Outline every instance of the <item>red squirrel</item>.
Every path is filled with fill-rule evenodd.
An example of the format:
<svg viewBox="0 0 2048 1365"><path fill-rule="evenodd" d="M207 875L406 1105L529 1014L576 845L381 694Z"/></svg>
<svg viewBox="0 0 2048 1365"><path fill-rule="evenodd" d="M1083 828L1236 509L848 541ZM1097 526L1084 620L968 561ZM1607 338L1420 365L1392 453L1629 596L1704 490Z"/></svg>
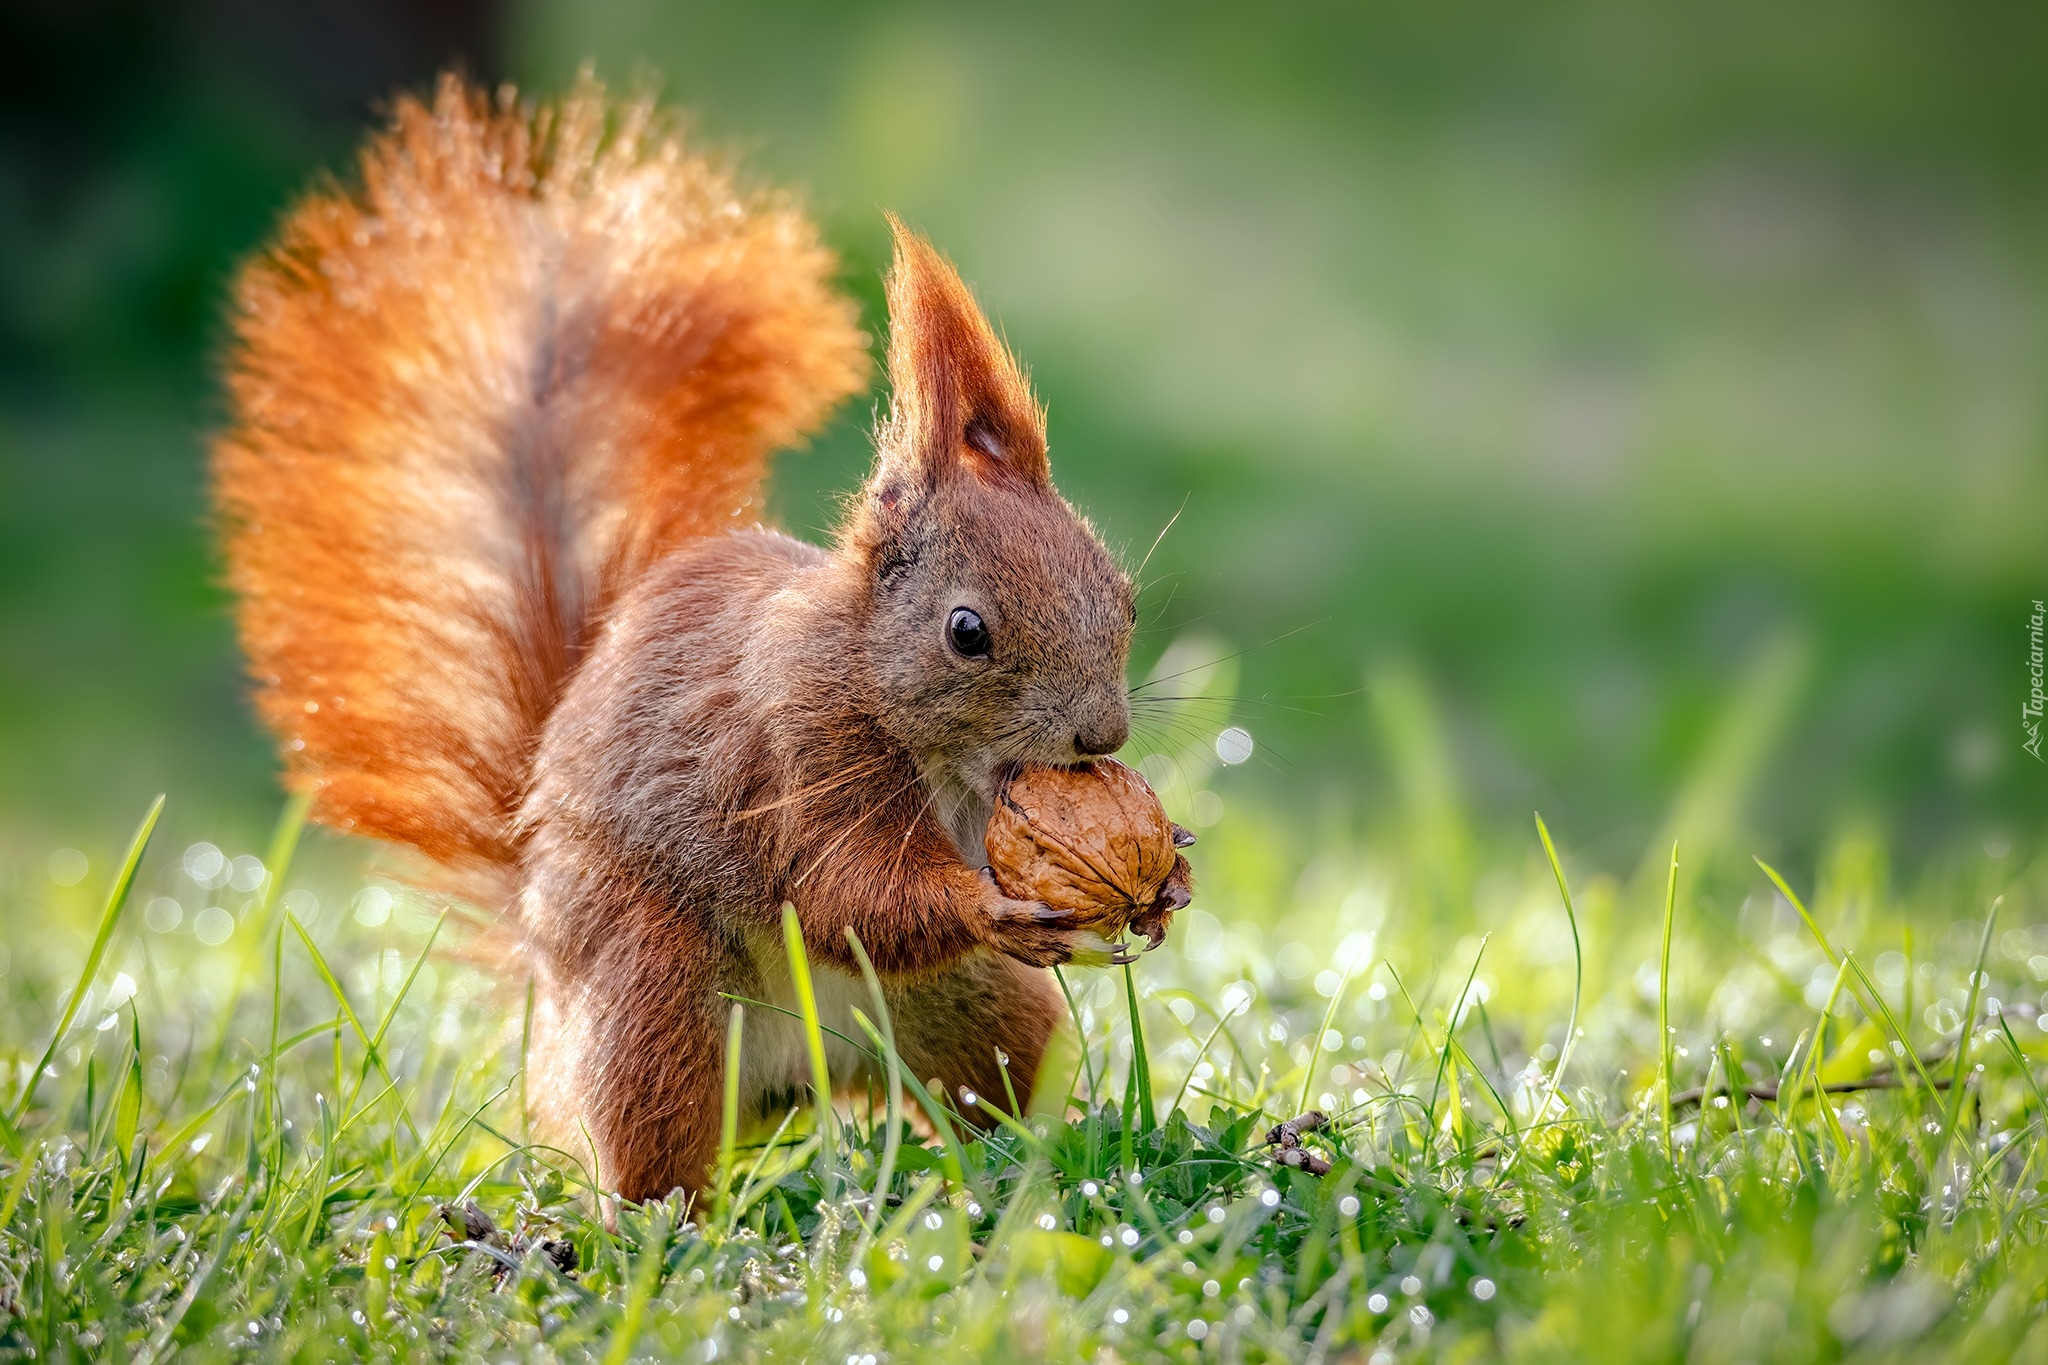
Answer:
<svg viewBox="0 0 2048 1365"><path fill-rule="evenodd" d="M815 229L786 198L743 195L648 102L614 103L592 82L541 106L446 78L429 103L404 98L361 155L361 187L316 190L238 276L226 380L231 412L212 465L227 561L259 708L318 820L415 849L450 889L499 918L536 985L531 1102L563 1140L589 1139L603 1186L633 1200L706 1186L720 1143L727 995L789 1003L779 917L793 904L814 962L825 1023L857 1037L848 1009L866 999L845 930L855 931L884 983L904 1064L957 1092L1027 1093L1062 1008L1045 968L1106 946L993 884L981 839L996 786L1015 764L1072 764L1123 746L1131 723L1123 676L1135 617L1132 581L1050 480L1042 407L956 272L930 244L892 220L888 414L875 431L874 468L825 548L760 524L766 455L810 431L866 378L865 340ZM810 1080L797 1024L771 1010L746 1018L740 1092L750 1120L780 1113ZM832 1041L834 1078L857 1079L867 1059Z"/></svg>

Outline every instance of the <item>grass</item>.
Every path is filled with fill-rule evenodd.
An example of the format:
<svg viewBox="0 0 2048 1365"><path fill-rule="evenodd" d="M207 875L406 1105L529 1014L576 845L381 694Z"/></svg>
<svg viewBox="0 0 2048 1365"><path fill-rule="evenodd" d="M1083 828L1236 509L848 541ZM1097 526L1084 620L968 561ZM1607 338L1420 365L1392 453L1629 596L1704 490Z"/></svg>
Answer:
<svg viewBox="0 0 2048 1365"><path fill-rule="evenodd" d="M1438 880L1333 832L1299 860L1252 809L1204 837L1203 892L1167 948L1127 972L1066 972L1077 1028L1025 1113L1014 1096L942 1097L896 1064L880 992L857 1020L880 1079L850 1104L798 1106L770 1134L725 1127L721 1186L696 1208L674 1200L602 1213L603 1172L529 1138L521 1112L522 992L462 966L440 909L379 881L290 868L298 814L289 810L264 858L148 847L154 807L98 900L39 874L0 894L10 958L0 995L0 1354L14 1359L333 1358L944 1360L1999 1360L2048 1357L2048 1224L2039 994L2048 963L2042 868L2008 871L1995 907L1981 857L1936 865L1900 898L1839 849L1807 892L1772 867L1717 871L1681 848L1650 895L1571 866L1545 826L1497 839L1461 917L1412 914L1409 888ZM823 1024L804 1002L813 1066L824 1066ZM1312 1107L1324 1113L1271 1146L1268 1131ZM744 1050L748 1007L739 1007L728 1046Z"/></svg>

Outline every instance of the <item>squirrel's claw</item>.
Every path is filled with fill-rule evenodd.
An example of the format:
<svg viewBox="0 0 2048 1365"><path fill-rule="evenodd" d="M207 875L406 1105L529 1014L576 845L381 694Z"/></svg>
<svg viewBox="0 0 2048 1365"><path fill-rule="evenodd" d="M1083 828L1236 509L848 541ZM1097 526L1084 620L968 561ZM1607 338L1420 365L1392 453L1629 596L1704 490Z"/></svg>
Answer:
<svg viewBox="0 0 2048 1365"><path fill-rule="evenodd" d="M1173 866L1154 903L1154 908L1163 908L1169 913L1185 907L1191 902L1193 893L1192 868L1185 856L1176 855Z"/></svg>
<svg viewBox="0 0 2048 1365"><path fill-rule="evenodd" d="M1197 837L1192 831L1176 823L1170 822L1173 848L1182 849L1193 846L1197 841Z"/></svg>
<svg viewBox="0 0 2048 1365"><path fill-rule="evenodd" d="M1150 906L1132 920L1129 926L1148 940L1147 952L1163 945L1173 914L1192 902L1192 870L1185 857L1177 855L1171 872Z"/></svg>
<svg viewBox="0 0 2048 1365"><path fill-rule="evenodd" d="M1149 952L1163 945L1172 912L1158 909L1154 909L1134 919L1129 926L1132 930L1143 936L1146 941L1145 951Z"/></svg>

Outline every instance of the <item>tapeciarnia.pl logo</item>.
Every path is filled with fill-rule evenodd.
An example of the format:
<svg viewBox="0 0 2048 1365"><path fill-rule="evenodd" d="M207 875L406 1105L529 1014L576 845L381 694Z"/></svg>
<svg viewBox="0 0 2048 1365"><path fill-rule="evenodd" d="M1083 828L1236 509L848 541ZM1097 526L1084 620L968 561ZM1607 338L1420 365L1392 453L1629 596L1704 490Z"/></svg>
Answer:
<svg viewBox="0 0 2048 1365"><path fill-rule="evenodd" d="M2044 705L2048 705L2048 696L2044 696L2044 621L2048 621L2048 604L2039 599L2033 601L2029 629L2029 651L2028 666L2031 677L2030 694L2023 704L2022 723L2026 737L2022 747L2039 761L2043 761L2041 749Z"/></svg>

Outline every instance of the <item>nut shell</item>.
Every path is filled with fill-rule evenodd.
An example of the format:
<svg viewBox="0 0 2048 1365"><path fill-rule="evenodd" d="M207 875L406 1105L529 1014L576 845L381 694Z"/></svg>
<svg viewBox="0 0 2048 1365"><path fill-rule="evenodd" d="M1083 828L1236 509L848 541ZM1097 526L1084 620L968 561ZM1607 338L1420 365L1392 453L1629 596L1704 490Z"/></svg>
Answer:
<svg viewBox="0 0 2048 1365"><path fill-rule="evenodd" d="M1029 767L1016 774L998 793L985 835L992 874L1005 894L1068 912L1061 926L1093 930L1111 939L1142 918L1140 929L1158 945L1172 911L1188 902L1188 866L1175 847L1188 838L1167 817L1155 795L1138 772L1111 759L1070 767Z"/></svg>

